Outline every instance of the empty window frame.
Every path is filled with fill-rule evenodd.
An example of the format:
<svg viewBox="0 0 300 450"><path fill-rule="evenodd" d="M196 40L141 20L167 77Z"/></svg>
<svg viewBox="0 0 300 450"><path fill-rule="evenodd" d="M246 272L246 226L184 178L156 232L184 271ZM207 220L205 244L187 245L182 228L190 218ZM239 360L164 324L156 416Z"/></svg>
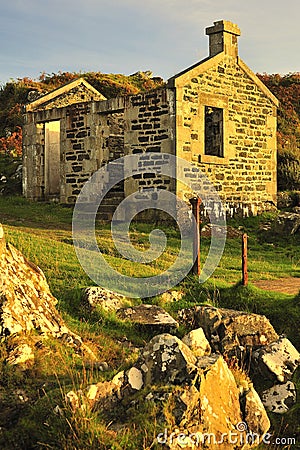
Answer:
<svg viewBox="0 0 300 450"><path fill-rule="evenodd" d="M224 109L210 106L205 106L205 152L204 150L205 155L217 156L218 157L224 157L224 144L223 121L223 110Z"/></svg>

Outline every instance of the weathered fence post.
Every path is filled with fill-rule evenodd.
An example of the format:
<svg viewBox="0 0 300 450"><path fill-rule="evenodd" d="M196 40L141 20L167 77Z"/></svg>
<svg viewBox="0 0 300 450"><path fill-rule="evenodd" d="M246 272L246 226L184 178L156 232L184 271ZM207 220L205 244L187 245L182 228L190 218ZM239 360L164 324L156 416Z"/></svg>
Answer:
<svg viewBox="0 0 300 450"><path fill-rule="evenodd" d="M196 275L200 275L200 209L201 199L196 197L194 197L189 200L192 206L192 212L195 219L195 224L193 232L193 257L194 263L191 272L192 273Z"/></svg>
<svg viewBox="0 0 300 450"><path fill-rule="evenodd" d="M242 236L242 285L245 286L248 284L248 263L247 246L247 242L248 238L247 234L244 233Z"/></svg>

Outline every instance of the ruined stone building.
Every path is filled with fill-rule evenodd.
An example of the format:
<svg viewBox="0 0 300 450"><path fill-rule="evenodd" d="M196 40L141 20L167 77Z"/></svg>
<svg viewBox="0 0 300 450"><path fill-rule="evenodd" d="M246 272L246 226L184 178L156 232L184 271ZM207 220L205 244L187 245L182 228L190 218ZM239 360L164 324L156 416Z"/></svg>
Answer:
<svg viewBox="0 0 300 450"><path fill-rule="evenodd" d="M241 210L246 214L257 214L276 202L276 116L278 100L238 56L238 38L240 31L236 24L226 21L219 21L205 30L209 40L209 56L169 79L165 87L150 92L107 100L103 95L81 78L40 98L26 106L23 134L24 138L23 193L28 198L36 200L57 200L63 203L74 203L82 187L92 174L105 164L124 155L143 154L143 161L150 166L163 158L162 153L173 154L190 162L202 170L215 186L227 209ZM154 187L172 191L185 199L190 195L175 181L162 176L151 174L150 168L148 173L138 174L129 181L119 185L114 197L120 200L135 190Z"/></svg>

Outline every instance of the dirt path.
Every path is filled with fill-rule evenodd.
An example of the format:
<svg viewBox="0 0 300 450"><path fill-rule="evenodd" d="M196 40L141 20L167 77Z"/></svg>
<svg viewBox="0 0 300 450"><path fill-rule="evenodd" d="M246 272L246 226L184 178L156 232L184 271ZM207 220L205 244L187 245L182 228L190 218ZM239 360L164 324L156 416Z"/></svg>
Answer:
<svg viewBox="0 0 300 450"><path fill-rule="evenodd" d="M293 295L297 294L300 290L300 278L290 277L288 278L282 278L274 280L262 280L253 282L253 284L257 287L261 289L272 291L280 292L288 294L293 294Z"/></svg>

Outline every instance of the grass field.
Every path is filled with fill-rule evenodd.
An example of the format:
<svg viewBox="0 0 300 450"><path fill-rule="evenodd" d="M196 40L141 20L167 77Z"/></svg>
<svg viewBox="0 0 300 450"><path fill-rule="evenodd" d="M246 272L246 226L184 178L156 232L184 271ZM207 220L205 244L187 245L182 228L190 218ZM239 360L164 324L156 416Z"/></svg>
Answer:
<svg viewBox="0 0 300 450"><path fill-rule="evenodd" d="M146 422L142 418L145 411L131 418L136 425L117 433L110 430L99 414L88 417L74 417L70 411L69 422L63 423L57 416L49 414L49 409L62 402L64 391L85 386L91 382L109 379L120 370L130 365L136 356L131 347L144 345L149 336L137 332L132 325L118 319L114 315L99 311L88 315L82 309L80 302L81 289L93 284L79 264L72 242L72 209L61 205L32 203L20 197L0 197L0 221L4 227L6 239L23 252L25 256L44 271L52 292L58 300L58 307L69 327L83 337L98 354L100 359L108 363L110 371L102 372L86 370L84 363L67 349L50 340L43 353L38 355L36 367L30 373L12 372L2 363L0 390L0 401L3 411L7 411L11 402L9 399L16 387L25 386L33 400L23 407L22 414L8 430L0 432L0 447L10 449L28 448L87 449L147 449L154 431L151 419L154 411L146 411L150 418ZM183 299L170 305L162 305L175 317L179 309L197 303L206 303L264 314L270 319L278 333L285 333L300 350L299 324L300 312L300 297L263 291L254 287L252 282L261 279L274 279L284 277L300 277L300 236L284 236L274 234L272 230L265 231L261 225L272 222L273 215L266 214L259 217L229 221L225 250L219 265L210 279L202 285L194 276L189 276L176 287L185 293ZM98 224L96 230L97 242L100 250L110 264L124 274L134 277L147 277L159 274L174 262L180 248L180 237L177 229L161 225L168 238L166 250L161 257L149 264L134 263L121 257L114 245L108 225ZM140 251L149 248L148 236L153 227L148 224L134 223L131 227L130 240ZM298 417L299 405L295 406L283 419L273 418L274 426L288 433L299 431ZM247 287L241 286L241 235L245 231L248 235L249 257L249 283ZM209 249L210 238L203 236L201 240L201 260L203 265ZM161 297L157 297L143 300L150 303L162 304ZM149 433L149 439L144 440L145 430ZM44 395L38 394L43 385ZM135 299L138 304L143 299ZM75 438L76 448L72 446ZM0 428L2 418L0 413Z"/></svg>

